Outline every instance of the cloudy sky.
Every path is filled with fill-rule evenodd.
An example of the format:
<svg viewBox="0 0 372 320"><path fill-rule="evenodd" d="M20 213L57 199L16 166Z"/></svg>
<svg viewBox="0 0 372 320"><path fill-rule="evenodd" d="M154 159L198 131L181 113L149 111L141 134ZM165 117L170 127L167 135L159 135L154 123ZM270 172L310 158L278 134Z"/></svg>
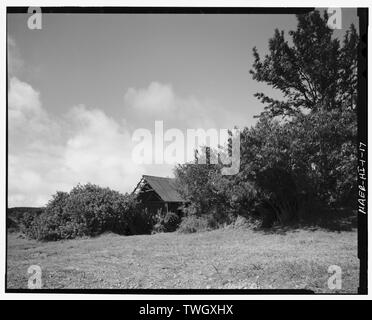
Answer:
<svg viewBox="0 0 372 320"><path fill-rule="evenodd" d="M288 31L296 27L295 15L213 15L85 14L43 14L41 30L29 30L27 26L28 14L8 14L8 135L9 143L8 166L8 206L43 206L57 190L69 191L75 184L90 182L125 192L131 192L142 174L172 176L172 165L146 165L133 163L131 153L134 146L132 135L137 128L147 128L154 132L154 120L163 120L165 129L170 128L226 128L250 126L255 122L254 116L264 108L252 95L258 91L277 95L272 89L253 81L249 72L253 62L252 49L255 45L262 55L267 51L268 41L276 28ZM343 26L349 26L351 22L357 23L356 10L343 10Z"/></svg>

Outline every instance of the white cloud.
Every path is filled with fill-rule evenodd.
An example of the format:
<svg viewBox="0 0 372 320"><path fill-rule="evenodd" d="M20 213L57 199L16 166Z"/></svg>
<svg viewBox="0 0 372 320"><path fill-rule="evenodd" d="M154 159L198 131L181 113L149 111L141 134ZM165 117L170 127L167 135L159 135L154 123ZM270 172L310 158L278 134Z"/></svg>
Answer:
<svg viewBox="0 0 372 320"><path fill-rule="evenodd" d="M127 104L138 112L140 113L144 112L151 115L156 114L163 112L167 113L176 110L175 96L173 90L171 86L167 84L163 84L156 82L152 82L147 89L139 89L129 88L125 94L124 99L126 104Z"/></svg>
<svg viewBox="0 0 372 320"><path fill-rule="evenodd" d="M83 106L79 106L73 108L68 115L76 129L75 134L67 140L64 156L64 163L68 171L74 176L79 177L79 182L86 182L91 181L101 185L105 185L122 191L129 190L134 187L139 177L143 172L143 168L132 162L131 157L132 144L131 137L127 129L119 125L114 119L110 118L101 110L89 110Z"/></svg>
<svg viewBox="0 0 372 320"><path fill-rule="evenodd" d="M224 128L223 125L227 125L226 120L231 118L224 109L218 107L209 101L201 101L192 96L186 97L181 97L175 93L171 85L153 82L146 88L137 89L133 88L128 89L124 96L124 101L125 109L129 118L133 119L132 123L139 124L143 127L151 129L155 120L163 120L165 124L168 128L177 128L181 129L192 128Z"/></svg>
<svg viewBox="0 0 372 320"><path fill-rule="evenodd" d="M17 122L21 121L22 122L29 120L30 118L42 116L43 112L39 98L39 92L35 91L30 85L26 83L21 81L15 77L10 79L10 89L8 97L9 107L9 116L11 121Z"/></svg>
<svg viewBox="0 0 372 320"><path fill-rule="evenodd" d="M10 152L26 152L31 148L43 147L46 142L50 145L53 146L60 133L60 126L55 122L51 120L49 116L42 107L40 99L40 94L28 84L19 80L18 78L14 77L9 80L8 105L9 143L9 148Z"/></svg>
<svg viewBox="0 0 372 320"><path fill-rule="evenodd" d="M131 138L128 130L113 119L109 117L101 110L91 110L83 106L74 107L66 114L64 119L54 120L42 107L39 93L28 84L12 77L9 88L9 160L8 164L9 172L9 206L40 206L45 205L52 195L58 190L68 191L78 183L85 183L89 182L108 187L124 192L131 191L145 170L131 161Z"/></svg>

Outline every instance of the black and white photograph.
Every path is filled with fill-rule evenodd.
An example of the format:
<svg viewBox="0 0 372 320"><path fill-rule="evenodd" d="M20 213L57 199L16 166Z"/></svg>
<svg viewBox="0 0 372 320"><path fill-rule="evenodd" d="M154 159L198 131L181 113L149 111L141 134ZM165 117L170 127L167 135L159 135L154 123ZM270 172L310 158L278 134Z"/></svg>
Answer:
<svg viewBox="0 0 372 320"><path fill-rule="evenodd" d="M367 293L367 42L368 8L288 7L107 7L103 2L101 7L72 6L6 7L6 120L6 239L5 292L33 294L33 292L150 294L253 294L257 293L280 294L354 295ZM151 314L149 307L138 312Z"/></svg>

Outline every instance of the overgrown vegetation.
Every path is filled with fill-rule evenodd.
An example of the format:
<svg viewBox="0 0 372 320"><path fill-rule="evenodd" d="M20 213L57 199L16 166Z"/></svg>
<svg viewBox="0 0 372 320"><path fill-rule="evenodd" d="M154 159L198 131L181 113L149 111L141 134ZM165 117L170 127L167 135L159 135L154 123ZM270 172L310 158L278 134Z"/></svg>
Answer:
<svg viewBox="0 0 372 320"><path fill-rule="evenodd" d="M357 53L358 37L353 24L346 33L342 45L338 39L332 37L334 31L327 26L327 13L322 17L317 10L312 13L298 16L298 30L288 32L291 38L290 43L285 39L283 31L275 30L274 37L269 40L269 52L262 60L256 48L252 49L255 59L251 73L254 79L267 84L280 91L283 97L282 101L274 99L262 93L257 93L256 97L265 105L265 110L259 115L257 124L250 128L245 128L240 135L241 143L240 170L237 175L223 176L220 172L221 165L195 165L191 163L178 166L175 171L180 191L190 204L185 210L187 215L198 217L206 215L213 215L219 223L230 222L240 215L260 218L263 227L271 227L275 223L285 226L298 221L314 223L324 222L330 219L335 221L353 213L352 209L355 205L357 156L356 151L357 126L356 111L357 77ZM207 159L214 150L206 149Z"/></svg>
<svg viewBox="0 0 372 320"><path fill-rule="evenodd" d="M176 230L180 224L181 218L177 213L172 212L168 212L164 213L165 212L159 212L154 218L154 224L153 231L154 233L165 232L172 232Z"/></svg>
<svg viewBox="0 0 372 320"><path fill-rule="evenodd" d="M12 208L8 208L7 211L7 231L10 232L16 232L20 231L20 228L21 222L25 215L39 215L43 210L43 208L33 207L16 207Z"/></svg>
<svg viewBox="0 0 372 320"><path fill-rule="evenodd" d="M25 214L21 222L21 229L29 237L40 240L54 240L74 238L80 236L95 236L108 231L126 235L133 234L149 233L153 225L147 220L135 198L129 195L123 195L116 191L90 184L76 186L69 193L63 192L57 192L48 204L43 212L37 215L33 214Z"/></svg>
<svg viewBox="0 0 372 320"><path fill-rule="evenodd" d="M187 215L183 217L181 222L177 230L181 233L193 233L202 231L206 231L215 229L218 227L218 223L217 223L215 218L213 215L209 214L209 215L198 216L194 215Z"/></svg>

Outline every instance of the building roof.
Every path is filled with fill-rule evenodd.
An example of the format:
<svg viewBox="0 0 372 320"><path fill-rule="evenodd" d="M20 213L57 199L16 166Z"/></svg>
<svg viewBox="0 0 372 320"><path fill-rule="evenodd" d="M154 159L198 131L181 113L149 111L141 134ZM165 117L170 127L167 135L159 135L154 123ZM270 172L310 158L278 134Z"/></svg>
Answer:
<svg viewBox="0 0 372 320"><path fill-rule="evenodd" d="M141 181L144 180L149 184L156 193L160 196L163 201L168 202L184 202L184 200L181 196L177 191L175 179L173 178L158 177L156 176L143 175Z"/></svg>

